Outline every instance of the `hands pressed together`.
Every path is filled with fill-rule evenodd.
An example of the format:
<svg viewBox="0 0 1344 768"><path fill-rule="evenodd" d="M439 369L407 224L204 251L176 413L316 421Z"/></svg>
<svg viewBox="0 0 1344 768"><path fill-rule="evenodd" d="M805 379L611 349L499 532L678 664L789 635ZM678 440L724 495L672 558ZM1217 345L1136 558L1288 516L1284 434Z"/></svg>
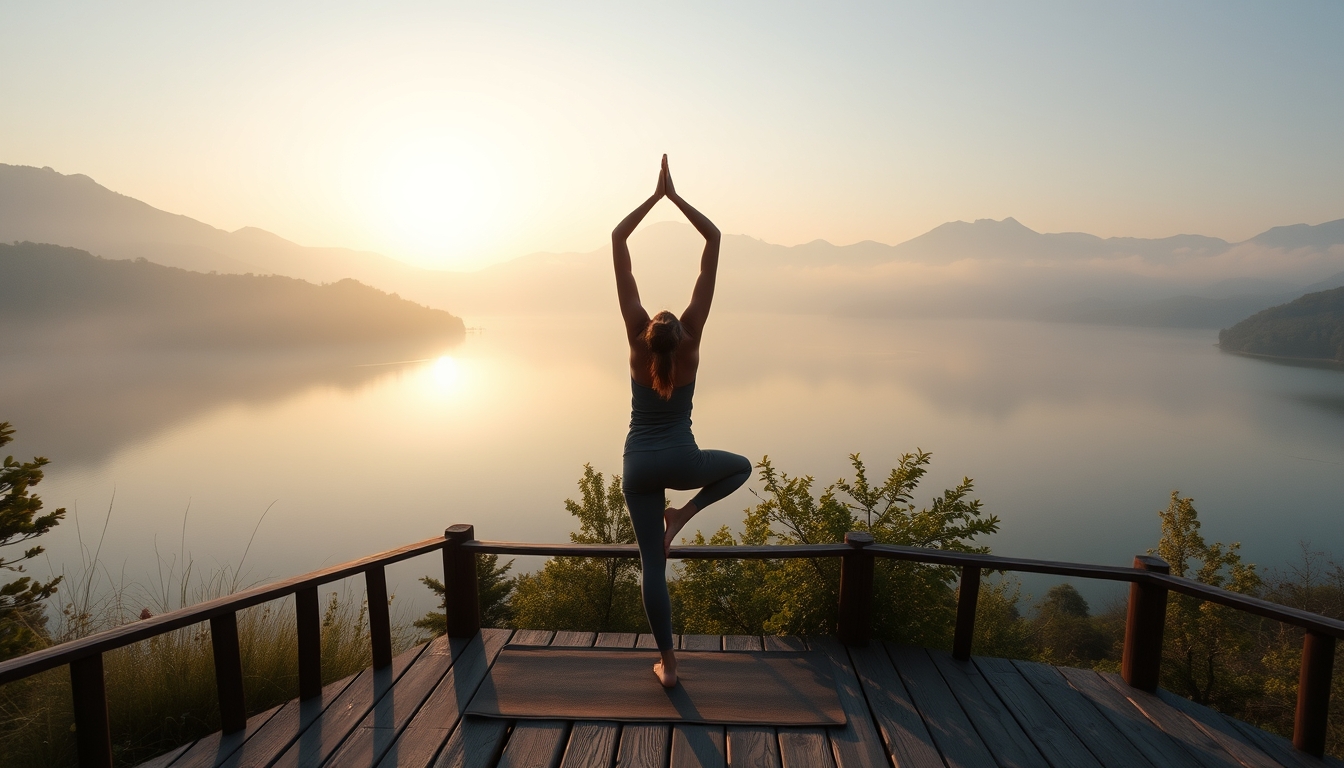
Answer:
<svg viewBox="0 0 1344 768"><path fill-rule="evenodd" d="M674 201L678 200L679 198L675 191L669 169L667 155L663 153L661 162L661 166L658 180L654 195L654 199L659 199L665 196Z"/></svg>

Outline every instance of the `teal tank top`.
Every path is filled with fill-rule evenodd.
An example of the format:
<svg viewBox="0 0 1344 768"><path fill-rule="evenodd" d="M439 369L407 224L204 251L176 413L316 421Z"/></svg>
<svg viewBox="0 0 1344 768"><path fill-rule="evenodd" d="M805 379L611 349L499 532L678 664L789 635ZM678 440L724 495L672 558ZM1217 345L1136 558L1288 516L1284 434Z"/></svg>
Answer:
<svg viewBox="0 0 1344 768"><path fill-rule="evenodd" d="M694 382L684 386L675 387L670 400L663 400L652 387L641 385L632 378L632 413L624 451L630 453L696 445L691 429L691 417Z"/></svg>

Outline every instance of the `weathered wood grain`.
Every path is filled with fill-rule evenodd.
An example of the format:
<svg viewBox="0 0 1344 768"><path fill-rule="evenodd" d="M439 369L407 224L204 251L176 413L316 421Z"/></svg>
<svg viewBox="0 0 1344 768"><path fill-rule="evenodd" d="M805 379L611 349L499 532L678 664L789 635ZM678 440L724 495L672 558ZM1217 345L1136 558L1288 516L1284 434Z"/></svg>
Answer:
<svg viewBox="0 0 1344 768"><path fill-rule="evenodd" d="M379 765L383 768L423 768L431 763L440 749L458 727L463 711L512 633L507 630L486 628L463 649L448 672L433 690ZM478 728L475 741L459 739L459 745L465 750L468 745L474 748L483 743L487 735L496 732L488 728ZM503 738L504 732L499 730L499 739ZM470 751L463 751L464 758Z"/></svg>
<svg viewBox="0 0 1344 768"><path fill-rule="evenodd" d="M1180 744L1157 727L1129 700L1092 670L1069 668L1057 668L1070 685L1084 696L1154 765L1175 768L1198 768L1201 764Z"/></svg>
<svg viewBox="0 0 1344 768"><path fill-rule="evenodd" d="M799 637L791 636L775 636L767 635L762 638L764 650L771 651L797 651L808 650L808 640Z"/></svg>
<svg viewBox="0 0 1344 768"><path fill-rule="evenodd" d="M723 646L724 650L735 651L759 651L764 649L762 638L756 635L725 635L723 638Z"/></svg>
<svg viewBox="0 0 1344 768"><path fill-rule="evenodd" d="M846 716L846 723L842 726L832 726L825 729L831 743L834 756L839 768L867 768L890 765L853 664L845 648L833 638L808 638L806 644L825 655L831 663L839 699ZM763 639L766 650L772 650L772 640L781 639L768 636Z"/></svg>
<svg viewBox="0 0 1344 768"><path fill-rule="evenodd" d="M672 729L670 757L670 768L727 768L724 726L696 724L675 724Z"/></svg>
<svg viewBox="0 0 1344 768"><path fill-rule="evenodd" d="M665 768L669 761L671 726L667 724L655 723L624 724L621 732L615 768Z"/></svg>
<svg viewBox="0 0 1344 768"><path fill-rule="evenodd" d="M928 651L929 656L960 703L970 721L1001 768L1034 768L1048 764L1044 758L986 681L972 661L955 660L947 651Z"/></svg>
<svg viewBox="0 0 1344 768"><path fill-rule="evenodd" d="M1234 768L1243 764L1220 746L1218 742L1189 718L1154 695L1131 687L1117 675L1104 675L1100 677L1120 694L1124 696L1154 724L1181 744L1183 748L1193 756L1199 764L1208 768Z"/></svg>
<svg viewBox="0 0 1344 768"><path fill-rule="evenodd" d="M932 737L949 768L996 768L995 760L966 715L960 704L924 649L883 644Z"/></svg>
<svg viewBox="0 0 1344 768"><path fill-rule="evenodd" d="M727 765L731 768L780 768L780 745L774 728L767 726L728 726L725 732Z"/></svg>
<svg viewBox="0 0 1344 768"><path fill-rule="evenodd" d="M515 645L544 646L549 644L555 633L547 630L522 629L516 631L510 641L510 643Z"/></svg>
<svg viewBox="0 0 1344 768"><path fill-rule="evenodd" d="M985 657L972 657L984 678L1051 766L1055 768L1099 768L1100 762L1021 674L1010 660Z"/></svg>
<svg viewBox="0 0 1344 768"><path fill-rule="evenodd" d="M278 768L316 768L329 759L363 718L417 660L426 646L420 646L394 657L391 665L380 669L367 669L352 682L321 715L320 726L306 728L272 765Z"/></svg>
<svg viewBox="0 0 1344 768"><path fill-rule="evenodd" d="M1063 722L1078 736L1100 762L1109 768L1129 768L1151 764L1139 750L1080 693L1070 685L1054 667L1034 662L1014 661L1016 668L1049 705Z"/></svg>
<svg viewBox="0 0 1344 768"><path fill-rule="evenodd" d="M809 728L781 728L779 734L779 745L782 764L782 768L833 768L835 764L831 748L825 729L819 727Z"/></svg>
<svg viewBox="0 0 1344 768"><path fill-rule="evenodd" d="M879 644L865 647L849 647L849 654L888 752L900 768L942 768L944 763L921 717L895 668Z"/></svg>
<svg viewBox="0 0 1344 768"><path fill-rule="evenodd" d="M611 768L614 759L621 729L619 723L586 721L574 723L561 762L561 768Z"/></svg>
<svg viewBox="0 0 1344 768"><path fill-rule="evenodd" d="M1165 690L1159 689L1159 695L1165 694L1163 698L1174 703L1177 700L1186 702L1224 720L1229 729L1244 738L1247 743L1256 747L1274 759L1278 759L1282 765L1294 768L1320 768L1325 765L1334 768L1344 766L1344 762L1330 757L1319 759L1297 750L1288 738L1271 733L1252 725L1221 714L1195 704Z"/></svg>
<svg viewBox="0 0 1344 768"><path fill-rule="evenodd" d="M203 753L199 762L193 762L192 766L220 766L224 768L265 768L285 749L289 747L329 707L338 700L348 687L371 671L367 669L354 675L324 686L319 696L303 700L292 700L281 706L276 713L234 751L222 760L216 761L210 752Z"/></svg>
<svg viewBox="0 0 1344 768"><path fill-rule="evenodd" d="M683 635L681 639L681 649L691 651L711 651L722 650L722 637L717 635Z"/></svg>
<svg viewBox="0 0 1344 768"><path fill-rule="evenodd" d="M165 753L140 764L137 768L168 768L169 765L189 749L195 742L191 742L186 744L179 746Z"/></svg>
<svg viewBox="0 0 1344 768"><path fill-rule="evenodd" d="M617 648L634 648L639 636L635 633L599 633L594 644L596 647Z"/></svg>
<svg viewBox="0 0 1344 768"><path fill-rule="evenodd" d="M245 730L227 735L217 732L203 738L184 749L180 749L174 761L161 764L165 766L171 765L180 768L212 768L224 762L257 733L283 708L294 702L277 706L249 718ZM354 678L348 678L336 684L342 686ZM141 768L150 768L149 763Z"/></svg>
<svg viewBox="0 0 1344 768"><path fill-rule="evenodd" d="M445 636L435 639L386 694L379 699L330 759L331 765L350 765L375 766L393 746L401 733L421 707L431 693L448 672L455 658L463 653L465 647L477 639L449 638Z"/></svg>
<svg viewBox="0 0 1344 768"><path fill-rule="evenodd" d="M500 748L507 735L508 721L492 718L465 716L455 730L434 763L434 768L493 768L500 753Z"/></svg>
<svg viewBox="0 0 1344 768"><path fill-rule="evenodd" d="M509 735L498 763L498 768L555 768L558 764L570 731L570 723L562 720L529 720L517 722Z"/></svg>
<svg viewBox="0 0 1344 768"><path fill-rule="evenodd" d="M655 640L651 634L643 633L638 636L637 642L635 647L642 649L657 649L657 645ZM673 648L677 649L681 648L681 636L673 634Z"/></svg>
<svg viewBox="0 0 1344 768"><path fill-rule="evenodd" d="M556 647L593 647L596 637L596 633L590 632L564 631L559 631L555 633L550 644Z"/></svg>

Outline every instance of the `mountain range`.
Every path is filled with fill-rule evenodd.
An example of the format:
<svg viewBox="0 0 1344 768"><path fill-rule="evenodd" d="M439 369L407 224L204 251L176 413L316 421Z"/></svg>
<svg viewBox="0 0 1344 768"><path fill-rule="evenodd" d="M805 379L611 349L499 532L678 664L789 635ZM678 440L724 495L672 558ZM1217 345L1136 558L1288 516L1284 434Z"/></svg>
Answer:
<svg viewBox="0 0 1344 768"><path fill-rule="evenodd" d="M742 310L877 315L904 314L981 315L1120 324L1223 327L1261 309L1288 301L1306 291L1344 286L1344 221L1276 227L1238 244L1195 234L1152 239L1037 232L1011 218L947 223L897 246L868 241L840 246L822 240L786 247L743 235L723 237L718 306ZM111 191L84 175L65 175L48 168L0 165L0 241L28 241L72 246L109 259L140 259L199 272L278 274L324 284L349 277L420 303L470 315L615 309L607 246L585 253L535 253L472 272L426 270L374 253L337 248L307 248L255 227L228 232ZM630 241L646 306L680 308L693 282L702 242L689 225L667 222L644 226Z"/></svg>

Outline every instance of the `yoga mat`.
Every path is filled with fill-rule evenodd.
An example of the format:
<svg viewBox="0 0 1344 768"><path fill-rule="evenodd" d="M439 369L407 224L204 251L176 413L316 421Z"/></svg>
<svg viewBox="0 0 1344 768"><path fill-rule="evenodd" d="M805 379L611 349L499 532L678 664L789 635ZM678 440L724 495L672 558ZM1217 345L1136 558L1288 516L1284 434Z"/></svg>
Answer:
<svg viewBox="0 0 1344 768"><path fill-rule="evenodd" d="M821 653L805 651L771 652L747 651L678 651L679 685L669 690L659 685L651 667L660 658L655 650L505 646L465 711L469 714L520 719L602 720L636 722L644 721L791 726L841 725L846 720L837 695L830 661Z"/></svg>

